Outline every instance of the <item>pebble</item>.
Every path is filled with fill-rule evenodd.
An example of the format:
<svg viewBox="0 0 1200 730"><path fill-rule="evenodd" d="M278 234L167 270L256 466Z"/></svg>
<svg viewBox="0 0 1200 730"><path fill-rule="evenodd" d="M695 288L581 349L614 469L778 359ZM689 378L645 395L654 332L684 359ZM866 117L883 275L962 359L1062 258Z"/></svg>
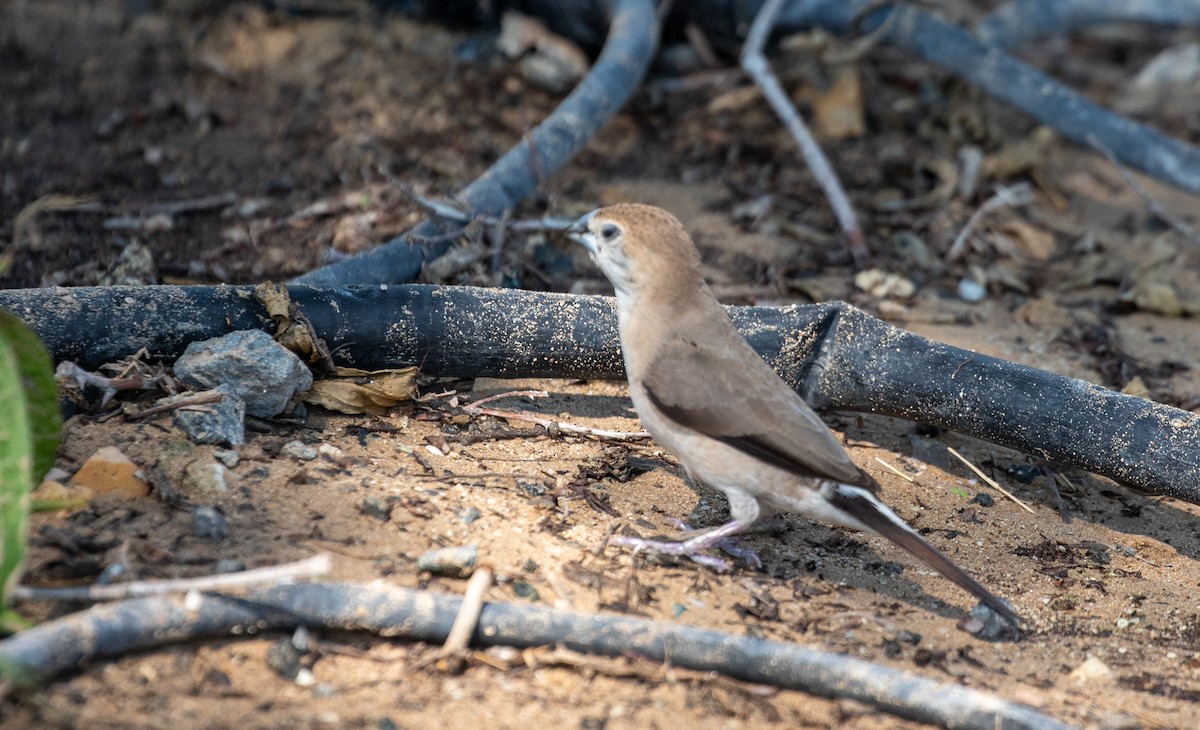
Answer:
<svg viewBox="0 0 1200 730"><path fill-rule="evenodd" d="M440 575L455 577L467 577L473 573L476 563L478 552L477 545L471 545L430 549L416 560L418 569Z"/></svg>
<svg viewBox="0 0 1200 730"><path fill-rule="evenodd" d="M316 449L298 440L291 440L282 445L279 455L304 461L309 461L315 459L318 454Z"/></svg>
<svg viewBox="0 0 1200 730"><path fill-rule="evenodd" d="M958 284L957 291L959 298L965 301L975 303L982 301L985 297L987 292L985 285L980 283L971 277L964 277Z"/></svg>

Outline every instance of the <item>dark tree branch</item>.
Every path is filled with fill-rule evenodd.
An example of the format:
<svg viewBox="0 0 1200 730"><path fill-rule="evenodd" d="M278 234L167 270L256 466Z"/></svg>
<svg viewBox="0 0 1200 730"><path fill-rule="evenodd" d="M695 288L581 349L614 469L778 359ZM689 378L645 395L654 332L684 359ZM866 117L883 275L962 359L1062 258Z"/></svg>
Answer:
<svg viewBox="0 0 1200 730"><path fill-rule="evenodd" d="M976 27L976 35L984 42L1008 48L1014 48L1040 38L1062 36L1083 28L1120 23L1133 22L1171 27L1200 28L1200 0L1052 0L1012 0L989 13Z"/></svg>
<svg viewBox="0 0 1200 730"><path fill-rule="evenodd" d="M934 342L882 322L842 302L806 306L731 308L731 315L754 348L815 408L873 412L921 421L1091 471L1143 489L1200 504L1200 416L1081 381ZM618 378L623 374L612 299L505 290L412 286L323 289L293 286L289 292L326 342L346 363L367 369L418 364L425 373L438 376L503 377ZM249 287L112 287L0 291L0 307L16 313L38 334L56 360L76 360L89 369L146 348L155 356L173 360L189 342L268 324Z"/></svg>
<svg viewBox="0 0 1200 730"><path fill-rule="evenodd" d="M586 145L637 88L654 55L659 31L658 19L651 0L605 0L612 17L608 42L588 75L542 123L455 198L467 212L496 217L515 206L538 187L542 177L555 173ZM432 218L403 235L368 252L338 262L299 277L297 283L324 286L379 283L407 282L417 278L425 262L442 256L452 244L444 238L450 227ZM438 241L428 245L410 242L408 237Z"/></svg>
<svg viewBox="0 0 1200 730"><path fill-rule="evenodd" d="M563 646L576 651L612 656L633 655L697 671L715 671L737 679L867 703L893 715L950 728L1063 730L1068 726L1029 707L957 685L938 682L868 662L782 642L739 637L720 632L622 616L567 613L530 605L487 603L483 607L470 641L476 646ZM0 677L34 684L74 670L90 660L186 640L252 632L291 630L299 626L374 632L386 636L437 644L443 643L462 604L461 597L395 588L332 584L308 584L258 590L241 597L206 594L186 605L183 598L148 598L103 605L44 624L0 642Z"/></svg>

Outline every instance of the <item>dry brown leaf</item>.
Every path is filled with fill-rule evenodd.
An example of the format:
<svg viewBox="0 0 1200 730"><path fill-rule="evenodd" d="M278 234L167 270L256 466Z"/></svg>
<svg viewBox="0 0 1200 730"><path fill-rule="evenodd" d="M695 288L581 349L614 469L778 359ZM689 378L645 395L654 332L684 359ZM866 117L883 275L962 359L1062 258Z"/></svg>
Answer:
<svg viewBox="0 0 1200 730"><path fill-rule="evenodd" d="M1047 127L1037 127L1027 137L1005 146L996 152L985 157L983 164L983 173L986 179L1006 179L1026 173L1039 167L1045 160L1050 145L1055 139L1055 133Z"/></svg>
<svg viewBox="0 0 1200 730"><path fill-rule="evenodd" d="M1055 237L1053 233L1044 229L1022 220L1013 218L999 223L998 228L1011 237L1017 244L1022 252L1036 261L1043 262L1048 260L1055 251Z"/></svg>
<svg viewBox="0 0 1200 730"><path fill-rule="evenodd" d="M1173 317L1200 315L1200 297L1181 295L1176 278L1180 273L1178 264L1180 256L1179 248L1170 241L1170 234L1164 234L1155 238L1148 248L1145 260L1129 274L1128 288L1120 294L1120 301L1133 304L1140 310Z"/></svg>
<svg viewBox="0 0 1200 730"><path fill-rule="evenodd" d="M847 66L840 71L829 88L825 90L804 95L810 101L813 111L814 132L819 137L832 141L860 137L866 132L865 127L861 81L856 66Z"/></svg>
<svg viewBox="0 0 1200 730"><path fill-rule="evenodd" d="M761 92L757 86L749 85L726 92L712 99L707 106L708 113L714 115L718 114L736 112L758 102L761 97Z"/></svg>
<svg viewBox="0 0 1200 730"><path fill-rule="evenodd" d="M274 337L277 342L298 355L308 364L319 364L318 371L327 371L332 368L332 357L323 341L317 337L311 324L290 299L289 293L284 285L271 282L265 282L255 287L255 297L264 307L277 327Z"/></svg>
<svg viewBox="0 0 1200 730"><path fill-rule="evenodd" d="M1149 389L1141 377L1142 376L1134 376L1121 390L1122 393L1143 398L1149 397L1150 393Z"/></svg>
<svg viewBox="0 0 1200 730"><path fill-rule="evenodd" d="M303 397L304 402L342 413L379 415L402 402L411 399L415 392L415 382L418 371L416 367L370 371L341 367L336 367L331 376L314 382L313 387Z"/></svg>

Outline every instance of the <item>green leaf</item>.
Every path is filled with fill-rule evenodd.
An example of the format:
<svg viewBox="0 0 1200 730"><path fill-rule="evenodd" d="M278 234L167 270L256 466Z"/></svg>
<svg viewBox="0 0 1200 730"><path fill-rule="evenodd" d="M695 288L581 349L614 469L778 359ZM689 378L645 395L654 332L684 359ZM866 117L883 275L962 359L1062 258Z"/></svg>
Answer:
<svg viewBox="0 0 1200 730"><path fill-rule="evenodd" d="M18 370L25 395L24 403L29 415L29 425L33 450L33 467L32 478L39 482L54 465L61 432L61 414L53 361L35 333L20 319L0 309L0 338L16 355ZM0 401L7 408L10 401Z"/></svg>
<svg viewBox="0 0 1200 730"><path fill-rule="evenodd" d="M30 494L34 480L44 475L53 464L61 427L53 369L50 358L34 334L21 320L6 312L0 310L0 412L4 413L0 421L0 630L17 628L20 623L17 616L6 609L8 589L19 579L24 555L29 512Z"/></svg>

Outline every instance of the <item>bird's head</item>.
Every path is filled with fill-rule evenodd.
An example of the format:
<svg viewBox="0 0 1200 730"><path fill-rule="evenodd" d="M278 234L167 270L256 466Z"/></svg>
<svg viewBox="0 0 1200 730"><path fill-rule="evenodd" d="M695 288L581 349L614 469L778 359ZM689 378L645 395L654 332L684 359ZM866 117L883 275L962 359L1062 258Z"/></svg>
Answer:
<svg viewBox="0 0 1200 730"><path fill-rule="evenodd" d="M679 220L669 212L653 206L624 203L598 209L580 218L567 231L569 237L585 248L613 285L619 297L632 297L670 288L681 279L694 287L700 276L699 257L690 237Z"/></svg>

